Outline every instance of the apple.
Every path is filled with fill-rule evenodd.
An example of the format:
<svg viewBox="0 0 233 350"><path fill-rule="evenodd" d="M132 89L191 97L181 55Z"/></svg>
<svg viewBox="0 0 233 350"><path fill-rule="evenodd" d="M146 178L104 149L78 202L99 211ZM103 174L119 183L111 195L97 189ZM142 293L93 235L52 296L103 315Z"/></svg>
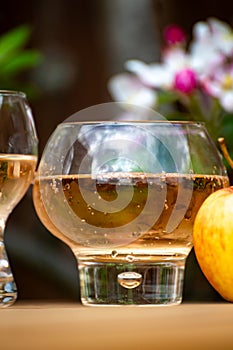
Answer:
<svg viewBox="0 0 233 350"><path fill-rule="evenodd" d="M233 185L219 190L211 194L204 202L200 208L195 219L193 230L193 241L196 257L201 269L209 282L224 299L233 303Z"/></svg>

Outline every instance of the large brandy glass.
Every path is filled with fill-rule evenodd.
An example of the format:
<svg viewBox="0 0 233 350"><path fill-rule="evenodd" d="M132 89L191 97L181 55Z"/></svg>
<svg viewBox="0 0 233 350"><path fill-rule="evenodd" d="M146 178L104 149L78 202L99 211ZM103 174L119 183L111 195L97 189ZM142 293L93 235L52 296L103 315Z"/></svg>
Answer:
<svg viewBox="0 0 233 350"><path fill-rule="evenodd" d="M0 307L10 305L17 299L17 290L7 256L4 243L4 231L6 222L9 215L25 194L32 181L37 161L37 138L31 111L24 93L12 91L0 91Z"/></svg>
<svg viewBox="0 0 233 350"><path fill-rule="evenodd" d="M203 124L190 122L171 122L163 120L147 121L124 121L76 122L72 119L57 126L46 146L39 165L38 173L33 190L35 208L42 222L53 234L68 244L77 258L80 277L82 303L86 305L170 305L179 304L182 300L183 279L186 259L192 247L192 227L197 212L203 201L214 191L228 185L228 179L218 151L209 136Z"/></svg>

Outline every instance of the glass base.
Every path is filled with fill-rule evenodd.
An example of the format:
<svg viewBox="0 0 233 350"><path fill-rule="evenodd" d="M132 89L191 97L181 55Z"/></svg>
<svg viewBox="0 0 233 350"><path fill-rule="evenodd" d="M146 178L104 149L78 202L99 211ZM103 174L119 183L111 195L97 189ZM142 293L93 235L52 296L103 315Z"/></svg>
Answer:
<svg viewBox="0 0 233 350"><path fill-rule="evenodd" d="M14 282L15 281L1 281L1 278L0 281L0 308L5 307L7 307L11 305L15 302L17 298L17 293L16 286Z"/></svg>
<svg viewBox="0 0 233 350"><path fill-rule="evenodd" d="M126 264L128 263L92 262L82 262L79 265L79 269L81 293L81 300L84 305L93 306L135 305L147 306L166 305L176 305L182 302L184 267L185 261L179 262L136 263Z"/></svg>

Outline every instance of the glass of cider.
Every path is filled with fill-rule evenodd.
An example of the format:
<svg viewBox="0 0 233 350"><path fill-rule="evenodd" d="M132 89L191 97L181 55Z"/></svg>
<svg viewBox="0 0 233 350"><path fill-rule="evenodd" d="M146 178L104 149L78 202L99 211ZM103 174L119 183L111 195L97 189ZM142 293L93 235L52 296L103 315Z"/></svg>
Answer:
<svg viewBox="0 0 233 350"><path fill-rule="evenodd" d="M42 155L33 190L33 200L38 216L51 233L68 244L76 256L79 270L81 302L85 305L176 305L182 302L183 282L186 259L192 248L192 230L194 219L201 204L212 192L229 185L228 178L219 153L202 123L159 120L133 120L76 121L72 118L60 124L51 136Z"/></svg>
<svg viewBox="0 0 233 350"><path fill-rule="evenodd" d="M0 307L6 307L12 305L17 299L18 292L17 288L8 257L8 253L5 244L5 230L9 216L24 196L32 183L37 162L38 142L33 116L29 105L25 93L16 91L4 90L0 90Z"/></svg>

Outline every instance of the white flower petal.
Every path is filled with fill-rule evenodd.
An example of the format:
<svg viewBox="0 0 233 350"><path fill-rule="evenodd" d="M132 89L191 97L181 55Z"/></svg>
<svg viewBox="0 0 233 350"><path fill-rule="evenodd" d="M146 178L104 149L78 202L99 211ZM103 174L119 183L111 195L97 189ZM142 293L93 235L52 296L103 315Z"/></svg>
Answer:
<svg viewBox="0 0 233 350"><path fill-rule="evenodd" d="M223 92L221 97L220 98L220 102L224 109L228 112L233 112L233 91L228 91L230 92L225 92L225 93Z"/></svg>
<svg viewBox="0 0 233 350"><path fill-rule="evenodd" d="M193 27L193 34L194 40L201 41L205 41L209 40L210 34L210 30L208 25L204 22L200 21L201 22L197 22Z"/></svg>
<svg viewBox="0 0 233 350"><path fill-rule="evenodd" d="M209 94L214 97L219 98L222 94L222 90L221 86L217 81L213 81L205 80L203 85L204 85L206 90L208 93Z"/></svg>
<svg viewBox="0 0 233 350"><path fill-rule="evenodd" d="M153 87L160 87L169 88L171 85L173 81L173 74L170 70L166 65L154 63L152 64L146 64L140 61L133 60L126 62L126 66L129 71L136 74L138 77L145 85Z"/></svg>
<svg viewBox="0 0 233 350"><path fill-rule="evenodd" d="M153 107L156 105L157 97L156 93L153 91L149 89L145 88L140 88L135 94L131 96L130 100L128 102L133 104L140 105L147 107Z"/></svg>
<svg viewBox="0 0 233 350"><path fill-rule="evenodd" d="M141 61L137 60L130 60L125 63L125 66L128 71L133 73L139 76L140 77L144 75L147 71L148 69L148 65Z"/></svg>
<svg viewBox="0 0 233 350"><path fill-rule="evenodd" d="M167 69L172 72L175 73L180 70L189 66L189 57L185 52L183 49L179 49L173 48L168 50L167 50L164 52L163 59L165 65L165 69Z"/></svg>
<svg viewBox="0 0 233 350"><path fill-rule="evenodd" d="M141 105L148 107L153 107L156 103L157 97L156 92L149 88L144 86L138 78L133 76L130 74L124 73L126 74L121 74L114 76L109 80L108 85L109 90L115 101L124 102Z"/></svg>
<svg viewBox="0 0 233 350"><path fill-rule="evenodd" d="M213 17L208 19L208 22L211 28L211 30L214 36L217 35L222 35L220 36L226 35L231 33L231 29L230 25L229 25L225 22L221 21L216 18Z"/></svg>
<svg viewBox="0 0 233 350"><path fill-rule="evenodd" d="M173 84L174 76L173 72L167 66L163 65L151 65L150 70L147 75L143 78L143 81L147 84L153 87L169 89L172 85Z"/></svg>

